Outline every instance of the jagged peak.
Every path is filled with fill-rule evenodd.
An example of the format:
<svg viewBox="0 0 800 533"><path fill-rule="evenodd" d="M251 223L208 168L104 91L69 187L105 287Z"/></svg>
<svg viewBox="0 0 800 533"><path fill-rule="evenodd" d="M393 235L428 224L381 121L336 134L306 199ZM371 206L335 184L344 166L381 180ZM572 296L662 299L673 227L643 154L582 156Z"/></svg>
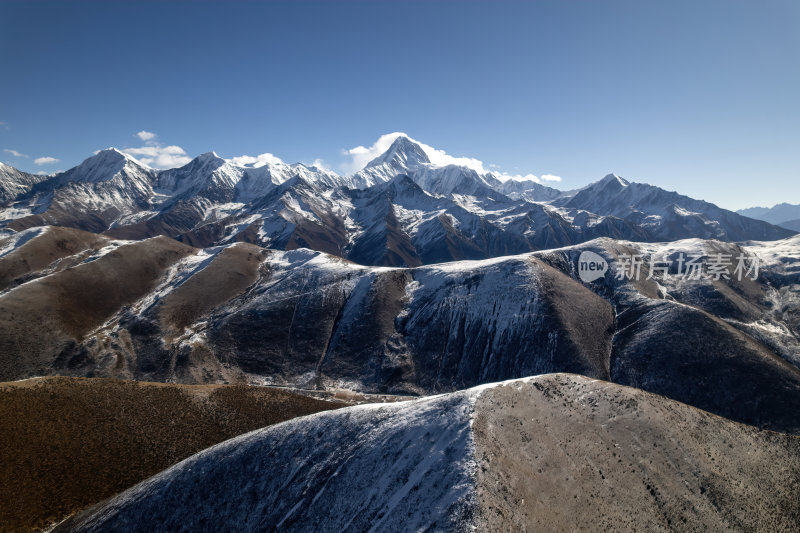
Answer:
<svg viewBox="0 0 800 533"><path fill-rule="evenodd" d="M626 187L631 184L628 181L613 173L610 173L596 183L606 185L604 184L613 183L616 185L619 185L623 187Z"/></svg>
<svg viewBox="0 0 800 533"><path fill-rule="evenodd" d="M105 149L97 151L94 155L86 159L86 161L91 160L120 160L129 158L133 158L115 147L110 147Z"/></svg>
<svg viewBox="0 0 800 533"><path fill-rule="evenodd" d="M64 172L57 174L62 182L74 181L79 182L99 182L111 179L124 170L136 173L151 171L150 167L140 162L132 156L114 147L109 148L95 152L95 154L83 161L78 165Z"/></svg>
<svg viewBox="0 0 800 533"><path fill-rule="evenodd" d="M139 165L144 166L131 156L113 147L98 151L92 156L86 159L75 168L84 171L90 169L98 171L104 169L116 169L115 171L121 170L128 161L133 162Z"/></svg>
<svg viewBox="0 0 800 533"><path fill-rule="evenodd" d="M145 169L150 169L150 167L125 151L112 147L111 147L97 151L94 155L84 160L78 167L90 162L94 165L108 164L111 165L120 165L124 166L129 163Z"/></svg>
<svg viewBox="0 0 800 533"><path fill-rule="evenodd" d="M209 151L201 154L195 157L195 160L200 161L214 161L218 160L223 162L226 161L213 151Z"/></svg>
<svg viewBox="0 0 800 533"><path fill-rule="evenodd" d="M198 155L186 164L173 170L188 171L194 171L199 169L208 168L215 170L229 162L212 151L210 151Z"/></svg>
<svg viewBox="0 0 800 533"><path fill-rule="evenodd" d="M385 152L371 161L366 166L367 168L378 166L384 164L392 164L406 167L422 164L429 164L430 160L428 156L421 146L405 135L401 135L396 138Z"/></svg>

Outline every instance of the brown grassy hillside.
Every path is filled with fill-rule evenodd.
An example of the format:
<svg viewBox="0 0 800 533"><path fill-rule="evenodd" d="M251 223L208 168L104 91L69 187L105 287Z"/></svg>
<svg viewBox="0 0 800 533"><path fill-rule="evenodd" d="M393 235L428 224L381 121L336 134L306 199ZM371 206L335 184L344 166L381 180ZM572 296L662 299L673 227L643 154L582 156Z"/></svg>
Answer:
<svg viewBox="0 0 800 533"><path fill-rule="evenodd" d="M0 384L0 531L25 531L45 526L73 512L102 500L209 446L250 430L320 411L340 407L341 403L318 400L286 391L265 388L221 385L184 386L103 379L52 377Z"/></svg>
<svg viewBox="0 0 800 533"><path fill-rule="evenodd" d="M167 270L181 259L197 251L169 238L160 237L121 246L97 259L33 281L0 296L0 379L10 380L25 376L45 374L54 363L54 357L67 346L104 322L123 306L132 303L152 290ZM70 356L62 353L68 361Z"/></svg>
<svg viewBox="0 0 800 533"><path fill-rule="evenodd" d="M40 233L22 245L0 258L0 291L47 273L63 270L79 263L92 251L100 248L109 243L109 238L72 228L54 227L43 228Z"/></svg>

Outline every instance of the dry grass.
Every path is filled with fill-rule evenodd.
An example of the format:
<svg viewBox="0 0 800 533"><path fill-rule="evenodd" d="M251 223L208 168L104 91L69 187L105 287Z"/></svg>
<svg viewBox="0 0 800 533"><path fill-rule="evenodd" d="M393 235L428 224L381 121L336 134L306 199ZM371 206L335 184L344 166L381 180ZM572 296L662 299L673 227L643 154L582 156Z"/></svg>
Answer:
<svg viewBox="0 0 800 533"><path fill-rule="evenodd" d="M122 307L144 296L155 287L168 268L183 258L197 251L164 236L144 241L123 245L94 261L82 264L30 282L0 296L0 379L10 380L26 376L48 373L52 367L53 361L70 341L80 342L85 334L102 324Z"/></svg>
<svg viewBox="0 0 800 533"><path fill-rule="evenodd" d="M238 243L223 250L204 268L179 286L165 298L161 308L161 316L163 321L181 330L215 307L228 301L240 294L259 279L259 267L267 254L266 250L250 244Z"/></svg>
<svg viewBox="0 0 800 533"><path fill-rule="evenodd" d="M287 391L256 387L216 385L185 386L102 379L52 377L0 385L0 531L28 531L44 527L72 513L102 500L211 445L254 429L323 410L338 408L341 403L318 400Z"/></svg>

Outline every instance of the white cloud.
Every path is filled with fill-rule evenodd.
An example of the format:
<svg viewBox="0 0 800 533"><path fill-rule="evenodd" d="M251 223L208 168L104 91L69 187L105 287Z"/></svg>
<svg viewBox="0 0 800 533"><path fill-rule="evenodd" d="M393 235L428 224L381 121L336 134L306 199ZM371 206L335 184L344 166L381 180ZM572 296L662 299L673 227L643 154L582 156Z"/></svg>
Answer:
<svg viewBox="0 0 800 533"><path fill-rule="evenodd" d="M2 127L7 130L10 130L10 127L8 123L3 121L0 121L0 127Z"/></svg>
<svg viewBox="0 0 800 533"><path fill-rule="evenodd" d="M312 162L309 166L312 166L324 171L331 172L331 170L322 159L318 158Z"/></svg>
<svg viewBox="0 0 800 533"><path fill-rule="evenodd" d="M145 130L143 130L135 134L143 141L149 141L153 140L156 136L156 134L152 132L149 132Z"/></svg>
<svg viewBox="0 0 800 533"><path fill-rule="evenodd" d="M342 170L347 173L352 173L361 169L373 159L387 151L396 138L405 136L420 146L434 165L439 166L453 165L464 166L483 174L490 173L496 178L502 181L514 180L519 181L533 181L538 183L551 182L561 182L561 177L549 173L538 177L532 174L510 174L497 170L499 166L492 164L484 165L483 161L473 158L452 156L443 151L415 140L402 132L396 132L383 135L370 147L358 146L343 153L350 158L342 166ZM493 170L487 170L487 167Z"/></svg>
<svg viewBox="0 0 800 533"><path fill-rule="evenodd" d="M519 174L511 174L499 172L492 172L493 176L503 182L510 181L517 181L519 182L530 181L542 184L549 182L561 182L561 177L550 174L545 174L538 177L532 174L521 175Z"/></svg>
<svg viewBox="0 0 800 533"><path fill-rule="evenodd" d="M439 166L454 165L465 166L484 174L486 171L482 162L474 158L452 156L447 153L415 140L403 132L393 132L382 136L370 147L359 146L345 151L345 155L350 156L350 160L343 165L343 171L350 173L359 170L372 160L385 152L398 137L405 136L420 146L433 164Z"/></svg>
<svg viewBox="0 0 800 533"><path fill-rule="evenodd" d="M559 182L562 181L562 177L550 174L544 174L539 178L543 181L555 182Z"/></svg>
<svg viewBox="0 0 800 533"><path fill-rule="evenodd" d="M184 149L176 145L164 146L153 144L135 148L126 148L121 151L137 158L141 162L154 168L162 169L180 167L192 161L187 155Z"/></svg>
<svg viewBox="0 0 800 533"><path fill-rule="evenodd" d="M44 165L51 164L61 161L58 159L53 157L45 156L46 157L41 157L34 159L34 163L37 165Z"/></svg>
<svg viewBox="0 0 800 533"><path fill-rule="evenodd" d="M4 149L4 153L5 152L9 153L16 157L28 157L28 156L17 151L12 149Z"/></svg>
<svg viewBox="0 0 800 533"><path fill-rule="evenodd" d="M185 150L179 146L173 145L164 146L156 141L157 134L145 130L137 132L136 136L143 141L146 145L136 148L127 148L120 151L136 157L140 162L157 169L164 169L180 167L190 162L191 158L187 156Z"/></svg>
<svg viewBox="0 0 800 533"><path fill-rule="evenodd" d="M242 167L246 166L255 168L263 166L266 164L282 164L283 162L280 158L270 153L264 153L257 156L244 155L231 158L226 160L231 164Z"/></svg>

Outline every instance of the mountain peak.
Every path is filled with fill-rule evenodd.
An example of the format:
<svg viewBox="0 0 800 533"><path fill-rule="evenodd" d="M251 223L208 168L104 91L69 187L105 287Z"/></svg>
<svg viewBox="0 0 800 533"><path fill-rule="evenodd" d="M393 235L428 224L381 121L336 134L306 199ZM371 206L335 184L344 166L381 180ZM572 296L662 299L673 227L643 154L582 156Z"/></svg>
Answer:
<svg viewBox="0 0 800 533"><path fill-rule="evenodd" d="M103 150L100 150L93 155L82 162L81 165L90 161L94 164L117 165L123 166L128 163L132 163L140 167L149 168L149 167L131 155L114 147L110 147Z"/></svg>
<svg viewBox="0 0 800 533"><path fill-rule="evenodd" d="M201 154L196 157L185 166L198 167L213 166L214 168L218 168L228 162L213 151L209 151Z"/></svg>
<svg viewBox="0 0 800 533"><path fill-rule="evenodd" d="M99 151L93 156L88 159L104 160L109 161L116 160L120 160L131 157L114 147L110 147Z"/></svg>
<svg viewBox="0 0 800 533"><path fill-rule="evenodd" d="M430 160L421 146L406 136L400 134L393 142L387 150L382 154L368 163L366 167L373 167L388 163L396 167L408 168L422 164L429 164Z"/></svg>
<svg viewBox="0 0 800 533"><path fill-rule="evenodd" d="M98 151L98 152L92 156L86 159L76 168L80 169L82 175L95 175L99 172L112 170L111 175L122 169L129 160L138 163L134 158L113 147Z"/></svg>
<svg viewBox="0 0 800 533"><path fill-rule="evenodd" d="M111 147L97 152L92 156L86 159L77 166L64 172L61 178L62 182L72 181L89 183L109 180L127 168L127 170L136 173L150 170L148 167L129 155L115 148Z"/></svg>
<svg viewBox="0 0 800 533"><path fill-rule="evenodd" d="M196 157L195 159L202 161L219 160L224 160L213 151L209 151L201 154Z"/></svg>
<svg viewBox="0 0 800 533"><path fill-rule="evenodd" d="M613 173L610 173L596 183L603 185L606 185L610 183L623 187L630 185L630 182L620 177Z"/></svg>

